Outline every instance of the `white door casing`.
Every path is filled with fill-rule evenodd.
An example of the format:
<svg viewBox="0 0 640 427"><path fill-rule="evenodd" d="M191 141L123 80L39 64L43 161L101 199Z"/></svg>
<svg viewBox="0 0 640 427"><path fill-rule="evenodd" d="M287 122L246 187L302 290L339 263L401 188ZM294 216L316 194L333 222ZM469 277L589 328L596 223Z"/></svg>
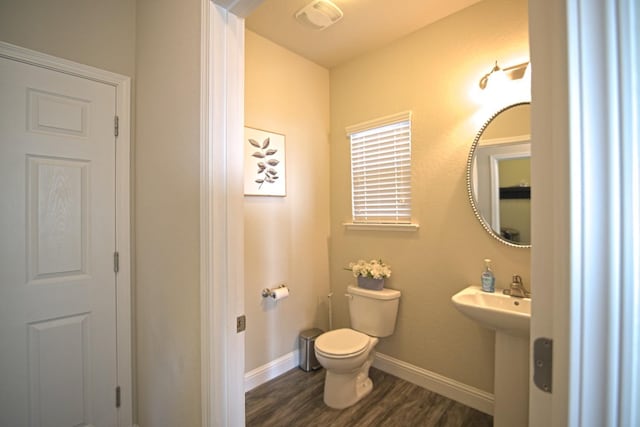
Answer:
<svg viewBox="0 0 640 427"><path fill-rule="evenodd" d="M2 345L0 399L0 424L16 426L83 425L131 425L130 320L128 181L128 79L3 43L0 47L0 139L0 193L4 199L0 223L2 238L0 265L0 338ZM116 114L123 116L120 129L126 136L115 138L114 121ZM114 254L120 251L120 273L114 272ZM116 408L116 386L120 386L120 409Z"/></svg>
<svg viewBox="0 0 640 427"><path fill-rule="evenodd" d="M236 317L244 313L244 223L237 218L243 218L243 161L242 144L244 121L244 18L263 0L201 0L201 194L200 198L201 214L201 358L202 382L201 394L203 426L242 426L245 421L244 388L244 333L236 333Z"/></svg>
<svg viewBox="0 0 640 427"><path fill-rule="evenodd" d="M553 337L553 392L545 393L530 384L530 426L630 426L639 424L640 368L640 291L637 286L640 280L640 188L638 139L640 53L637 28L640 21L640 10L635 0L596 2L585 0L540 0L529 3L531 52L535 70L532 83L532 165L533 187L546 189L535 194L533 214L532 282L533 288L531 337Z"/></svg>
<svg viewBox="0 0 640 427"><path fill-rule="evenodd" d="M244 392L244 333L236 331L236 318L244 313L244 240L243 207L243 173L242 140L244 121L244 20L221 6L215 5L209 0L202 0L201 81L201 259L201 318L202 426L239 426L245 423Z"/></svg>
<svg viewBox="0 0 640 427"><path fill-rule="evenodd" d="M477 201L479 209L484 218L490 218L490 227L499 235L501 228L500 216L499 171L498 165L500 160L525 158L531 157L530 134L505 138L483 139L482 144L477 147L474 162L474 183L478 187L474 189L476 195L483 195Z"/></svg>
<svg viewBox="0 0 640 427"><path fill-rule="evenodd" d="M568 358L569 415L567 426L637 426L640 422L639 406L640 396L640 288L640 179L638 169L640 165L640 107L638 79L640 71L640 49L638 33L640 10L637 0L613 0L602 2L583 0L567 0L570 153L569 162L571 186L571 281L569 305L571 336Z"/></svg>
<svg viewBox="0 0 640 427"><path fill-rule="evenodd" d="M554 343L554 375L551 394L538 389L532 382L534 370L532 366L530 378L529 409L529 423L530 427L559 426L566 420L567 396L566 356L568 351L568 316L554 307L554 303L560 306L568 300L569 266L569 206L568 133L567 88L566 37L565 8L562 1L540 0L529 4L530 43L532 70L531 138L532 151L531 170L532 188L537 189L532 195L532 241L531 260L532 302L531 340L542 337L552 338Z"/></svg>

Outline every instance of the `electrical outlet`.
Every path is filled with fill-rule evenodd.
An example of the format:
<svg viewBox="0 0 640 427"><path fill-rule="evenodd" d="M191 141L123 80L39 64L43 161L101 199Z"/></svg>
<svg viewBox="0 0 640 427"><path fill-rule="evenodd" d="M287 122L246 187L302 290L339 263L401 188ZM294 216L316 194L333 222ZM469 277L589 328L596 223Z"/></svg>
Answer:
<svg viewBox="0 0 640 427"><path fill-rule="evenodd" d="M246 327L246 316L244 315L240 315L242 316L237 317L237 333L239 333L245 331Z"/></svg>

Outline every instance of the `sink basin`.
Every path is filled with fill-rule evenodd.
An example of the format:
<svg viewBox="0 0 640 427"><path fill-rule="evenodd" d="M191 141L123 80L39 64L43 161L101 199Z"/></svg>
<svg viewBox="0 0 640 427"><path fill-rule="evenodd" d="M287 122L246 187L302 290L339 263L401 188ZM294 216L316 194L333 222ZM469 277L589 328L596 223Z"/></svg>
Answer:
<svg viewBox="0 0 640 427"><path fill-rule="evenodd" d="M504 295L501 289L496 289L495 293L483 292L479 286L469 286L453 296L452 301L455 307L463 314L487 328L517 336L528 337L530 329L531 303L531 298L518 298Z"/></svg>

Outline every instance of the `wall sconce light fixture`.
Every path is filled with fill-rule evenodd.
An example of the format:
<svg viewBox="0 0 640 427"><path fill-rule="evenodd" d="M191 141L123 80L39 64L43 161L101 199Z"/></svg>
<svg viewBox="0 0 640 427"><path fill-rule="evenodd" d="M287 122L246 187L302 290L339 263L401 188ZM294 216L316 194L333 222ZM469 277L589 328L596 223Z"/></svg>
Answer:
<svg viewBox="0 0 640 427"><path fill-rule="evenodd" d="M489 73L485 74L479 81L479 87L484 90L490 85L498 84L499 81L514 80L522 79L530 68L530 63L526 62L505 68L501 68L496 61L494 66Z"/></svg>

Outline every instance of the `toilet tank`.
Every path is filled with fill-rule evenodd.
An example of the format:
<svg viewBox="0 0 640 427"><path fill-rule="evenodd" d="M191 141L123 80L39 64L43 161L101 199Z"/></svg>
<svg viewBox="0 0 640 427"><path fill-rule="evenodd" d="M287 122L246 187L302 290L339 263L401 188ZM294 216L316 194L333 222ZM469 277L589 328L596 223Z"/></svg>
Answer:
<svg viewBox="0 0 640 427"><path fill-rule="evenodd" d="M361 288L354 286L348 286L347 290L351 328L364 333L370 336L379 337L384 337L392 335L394 331L396 322L399 300L401 295L400 291L384 288L381 290L372 290Z"/></svg>

